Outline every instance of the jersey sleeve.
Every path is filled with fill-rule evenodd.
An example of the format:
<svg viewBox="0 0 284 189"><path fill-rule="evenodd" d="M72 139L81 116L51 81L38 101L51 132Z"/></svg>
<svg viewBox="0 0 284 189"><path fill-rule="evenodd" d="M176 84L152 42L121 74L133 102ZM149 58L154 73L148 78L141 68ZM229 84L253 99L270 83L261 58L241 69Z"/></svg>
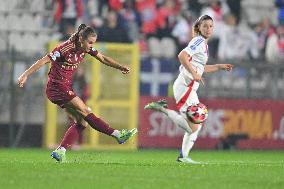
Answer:
<svg viewBox="0 0 284 189"><path fill-rule="evenodd" d="M62 55L60 46L59 46L54 49L49 53L48 52L48 56L52 61L56 61L62 57L64 55Z"/></svg>
<svg viewBox="0 0 284 189"><path fill-rule="evenodd" d="M201 50L201 47L204 42L204 39L199 37L196 37L194 38L190 41L188 45L184 50L191 56L192 56L197 53Z"/></svg>
<svg viewBox="0 0 284 189"><path fill-rule="evenodd" d="M98 52L94 47L87 53L94 57L96 57L98 53Z"/></svg>

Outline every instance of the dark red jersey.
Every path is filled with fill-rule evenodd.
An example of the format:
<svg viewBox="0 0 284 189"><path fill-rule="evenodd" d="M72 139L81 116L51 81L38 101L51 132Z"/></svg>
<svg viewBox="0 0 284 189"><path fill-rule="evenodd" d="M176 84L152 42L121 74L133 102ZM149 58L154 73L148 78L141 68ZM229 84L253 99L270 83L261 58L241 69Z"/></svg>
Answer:
<svg viewBox="0 0 284 189"><path fill-rule="evenodd" d="M69 40L67 40L58 46L51 52L48 55L51 61L51 67L49 72L48 75L50 81L63 84L70 85L72 84L72 78L79 65L83 60L85 56L86 52L83 52L85 51L79 49L79 50L75 48L75 44ZM95 57L98 53L98 52L95 48L91 48L93 49L87 53Z"/></svg>

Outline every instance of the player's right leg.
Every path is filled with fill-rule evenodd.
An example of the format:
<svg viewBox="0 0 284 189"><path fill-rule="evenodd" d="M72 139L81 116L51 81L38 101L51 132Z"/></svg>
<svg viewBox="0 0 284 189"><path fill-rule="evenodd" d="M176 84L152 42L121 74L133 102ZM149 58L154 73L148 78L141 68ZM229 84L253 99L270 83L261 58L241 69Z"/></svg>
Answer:
<svg viewBox="0 0 284 189"><path fill-rule="evenodd" d="M120 131L113 128L109 126L109 124L105 122L101 119L93 114L90 108L88 108L85 104L79 97L75 97L69 102L64 106L67 110L74 114L74 117L77 117L77 119L83 119L94 129L98 131L113 137L116 138L116 139L119 144L123 144L124 143L138 132L137 128L136 128L129 130L125 129Z"/></svg>
<svg viewBox="0 0 284 189"><path fill-rule="evenodd" d="M195 125L191 127L194 128L192 133L185 133L183 139L182 143L182 147L180 151L180 153L177 159L178 162L187 163L194 163L192 164L200 163L191 159L189 155L190 151L193 147L195 142L197 139L199 132L201 129L201 125L199 124L192 124L191 122L191 125Z"/></svg>
<svg viewBox="0 0 284 189"><path fill-rule="evenodd" d="M200 164L200 162L195 161L191 159L191 158L187 156L188 157L183 157L181 156L177 158L177 162L183 163L194 164Z"/></svg>
<svg viewBox="0 0 284 189"><path fill-rule="evenodd" d="M180 113L186 120L192 132L187 132L185 133L183 138L182 147L180 151L180 154L177 159L178 162L189 163L198 163L194 161L189 157L189 153L193 146L198 136L198 134L201 128L201 125L191 123L187 118L186 113L188 106L199 103L199 100L196 91L198 87L199 84L193 80L189 81L188 80L188 85L185 85L184 79L180 75L176 80L174 83L173 88L174 96L177 103L177 108L179 109Z"/></svg>
<svg viewBox="0 0 284 189"><path fill-rule="evenodd" d="M179 157L177 159L178 162L189 163L199 163L194 161L189 157L189 154L194 145L202 126L201 124L195 124L191 122L187 119L190 129L191 127L192 132L190 133L185 133L183 139L182 146ZM188 97L180 107L181 114L186 118L185 112L186 112L189 105L199 103L199 100L196 91L193 90L188 96Z"/></svg>

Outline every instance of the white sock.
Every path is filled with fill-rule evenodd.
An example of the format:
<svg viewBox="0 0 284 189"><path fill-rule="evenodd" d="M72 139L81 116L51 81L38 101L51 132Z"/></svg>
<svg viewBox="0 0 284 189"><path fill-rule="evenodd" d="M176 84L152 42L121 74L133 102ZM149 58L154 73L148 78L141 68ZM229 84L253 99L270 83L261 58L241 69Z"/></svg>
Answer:
<svg viewBox="0 0 284 189"><path fill-rule="evenodd" d="M111 135L117 138L120 136L120 131L118 130L114 130L112 134Z"/></svg>
<svg viewBox="0 0 284 189"><path fill-rule="evenodd" d="M175 111L170 109L167 109L163 108L165 109L160 110L164 113L179 127L186 131L187 133L191 133L192 131L188 123L183 117L181 114Z"/></svg>
<svg viewBox="0 0 284 189"><path fill-rule="evenodd" d="M202 125L201 127L201 123L198 127L198 129L194 132L190 134L186 132L184 135L182 144L182 148L181 152L182 157L187 157L195 142L198 136L199 130L200 132Z"/></svg>
<svg viewBox="0 0 284 189"><path fill-rule="evenodd" d="M66 149L64 147L60 146L56 149L62 150L60 151L66 152Z"/></svg>

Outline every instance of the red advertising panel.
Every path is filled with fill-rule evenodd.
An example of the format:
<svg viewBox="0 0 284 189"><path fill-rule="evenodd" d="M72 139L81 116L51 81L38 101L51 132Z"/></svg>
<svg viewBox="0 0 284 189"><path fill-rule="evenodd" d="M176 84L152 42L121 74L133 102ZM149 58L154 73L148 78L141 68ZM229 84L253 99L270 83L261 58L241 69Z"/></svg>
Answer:
<svg viewBox="0 0 284 189"><path fill-rule="evenodd" d="M284 149L284 101L262 100L236 100L212 99L208 100L200 100L209 107L209 115L207 120L204 124L194 148L205 148L209 149L216 148L219 142L233 135L242 135L246 136L245 139L236 141L236 147L247 149L257 148ZM144 105L149 102L158 100L158 97L144 96L140 98L139 146L143 148L149 148L153 147L162 148L178 148L181 144L184 131L178 127L166 116L161 113L143 109ZM165 98L169 103L169 108L174 109L175 107L175 103L173 98Z"/></svg>

